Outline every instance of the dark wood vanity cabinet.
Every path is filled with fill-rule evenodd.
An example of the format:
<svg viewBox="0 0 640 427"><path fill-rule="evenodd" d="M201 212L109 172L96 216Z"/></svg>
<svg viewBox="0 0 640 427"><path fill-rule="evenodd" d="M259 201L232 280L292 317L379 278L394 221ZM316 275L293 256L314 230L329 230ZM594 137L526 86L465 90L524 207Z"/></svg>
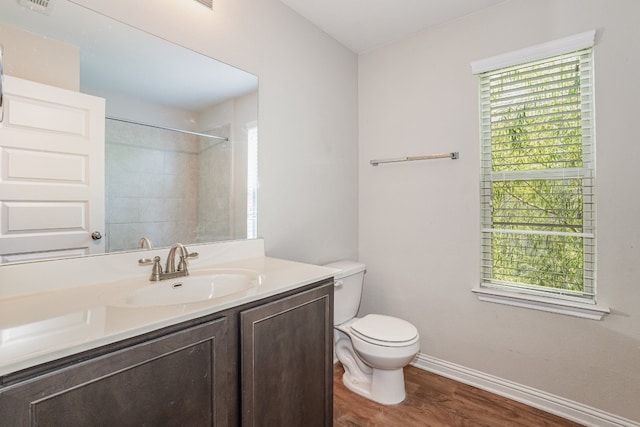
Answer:
<svg viewBox="0 0 640 427"><path fill-rule="evenodd" d="M226 335L227 319L221 318L117 351L76 363L10 386L0 390L0 425L17 426L196 426L227 425L227 406L224 394L228 380L225 366L227 351Z"/></svg>
<svg viewBox="0 0 640 427"><path fill-rule="evenodd" d="M328 426L332 424L332 360L333 280L328 280L297 290L248 304L120 342L0 378L0 426L84 426L284 426L291 427Z"/></svg>
<svg viewBox="0 0 640 427"><path fill-rule="evenodd" d="M333 286L332 281L329 285L294 295L240 312L241 348L241 389L242 427L269 426L280 426L323 427L333 425Z"/></svg>

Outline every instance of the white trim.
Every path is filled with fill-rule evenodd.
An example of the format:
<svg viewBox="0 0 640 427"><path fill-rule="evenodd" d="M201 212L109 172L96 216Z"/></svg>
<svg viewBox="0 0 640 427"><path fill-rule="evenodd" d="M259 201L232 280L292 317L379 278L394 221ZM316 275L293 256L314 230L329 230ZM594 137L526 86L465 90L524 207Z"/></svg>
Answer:
<svg viewBox="0 0 640 427"><path fill-rule="evenodd" d="M484 228L480 230L483 233L502 233L509 234L532 235L557 236L572 237L583 237L592 238L596 236L592 233L563 232L547 231L530 230L516 229L510 229L488 228Z"/></svg>
<svg viewBox="0 0 640 427"><path fill-rule="evenodd" d="M640 423L555 395L478 371L424 354L419 352L411 365L424 370L513 400L544 411L587 426L600 427L640 427Z"/></svg>
<svg viewBox="0 0 640 427"><path fill-rule="evenodd" d="M596 31L593 30L581 33L511 52L471 62L472 74L478 74L527 62L533 61L590 47L594 46Z"/></svg>
<svg viewBox="0 0 640 427"><path fill-rule="evenodd" d="M610 313L610 309L606 306L577 302L542 296L537 296L521 293L517 293L485 288L473 288L472 290L477 296L479 300L489 302L532 309L594 320L602 320L604 316Z"/></svg>

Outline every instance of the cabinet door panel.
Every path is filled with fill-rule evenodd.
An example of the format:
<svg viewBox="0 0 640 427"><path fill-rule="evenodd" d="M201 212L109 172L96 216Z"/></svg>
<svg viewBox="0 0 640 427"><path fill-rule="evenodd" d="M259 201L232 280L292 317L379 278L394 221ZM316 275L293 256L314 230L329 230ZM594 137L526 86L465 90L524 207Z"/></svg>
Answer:
<svg viewBox="0 0 640 427"><path fill-rule="evenodd" d="M227 425L227 413L222 392L229 380L225 373L226 349L226 319L222 318L153 340L64 368L0 390L0 414L14 426L193 426Z"/></svg>
<svg viewBox="0 0 640 427"><path fill-rule="evenodd" d="M327 285L248 310L241 312L242 402L242 426L332 426L332 347L333 325L333 285Z"/></svg>

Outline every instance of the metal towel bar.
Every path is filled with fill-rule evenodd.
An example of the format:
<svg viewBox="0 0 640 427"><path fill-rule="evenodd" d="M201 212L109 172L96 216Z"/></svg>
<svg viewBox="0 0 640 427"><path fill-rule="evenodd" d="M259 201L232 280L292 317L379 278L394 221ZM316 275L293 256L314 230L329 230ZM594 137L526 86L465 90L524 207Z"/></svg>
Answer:
<svg viewBox="0 0 640 427"><path fill-rule="evenodd" d="M450 152L448 153L444 153L427 155L417 156L411 156L399 158L373 160L369 163L374 166L377 166L382 163L390 163L410 161L423 160L437 159L444 158L449 158L453 160L459 158L459 152Z"/></svg>

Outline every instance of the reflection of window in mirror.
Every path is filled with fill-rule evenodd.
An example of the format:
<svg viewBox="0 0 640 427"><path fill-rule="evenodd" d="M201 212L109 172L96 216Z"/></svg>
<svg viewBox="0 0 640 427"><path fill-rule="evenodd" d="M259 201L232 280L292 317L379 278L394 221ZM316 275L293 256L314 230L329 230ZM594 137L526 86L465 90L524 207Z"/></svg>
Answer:
<svg viewBox="0 0 640 427"><path fill-rule="evenodd" d="M257 177L258 157L258 131L257 124L253 123L248 126L247 168L247 238L257 238L257 189L258 181Z"/></svg>

